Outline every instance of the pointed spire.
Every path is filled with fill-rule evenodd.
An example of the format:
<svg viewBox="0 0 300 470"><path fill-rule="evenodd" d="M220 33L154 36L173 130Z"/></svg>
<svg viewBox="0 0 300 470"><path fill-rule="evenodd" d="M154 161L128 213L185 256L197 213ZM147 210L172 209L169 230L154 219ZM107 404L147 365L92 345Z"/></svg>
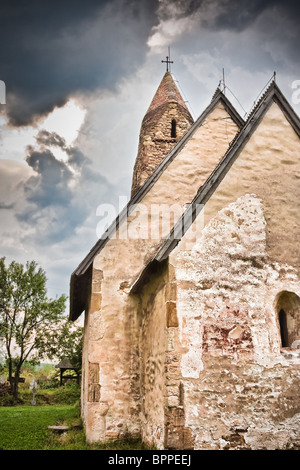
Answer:
<svg viewBox="0 0 300 470"><path fill-rule="evenodd" d="M176 103L183 107L188 111L188 109L176 85L170 72L166 72L163 77L157 90L155 94L147 111L146 116L150 112L162 105L167 105L170 103Z"/></svg>
<svg viewBox="0 0 300 470"><path fill-rule="evenodd" d="M142 122L140 133L138 152L134 168L131 193L132 197L144 183L170 151L176 143L186 132L194 121L172 77L171 73L168 70L164 75L148 109Z"/></svg>

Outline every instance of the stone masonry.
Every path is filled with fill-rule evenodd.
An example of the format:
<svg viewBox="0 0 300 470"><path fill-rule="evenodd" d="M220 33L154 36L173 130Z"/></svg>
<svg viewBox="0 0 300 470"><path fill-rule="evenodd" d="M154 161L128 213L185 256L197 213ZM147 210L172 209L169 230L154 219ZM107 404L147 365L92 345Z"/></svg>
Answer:
<svg viewBox="0 0 300 470"><path fill-rule="evenodd" d="M223 93L217 90L206 110L194 122L171 76L167 71L161 82L142 123L132 185L133 198L118 217L108 237L99 240L74 272L71 279L70 318L75 321L84 310L85 316L82 374L82 416L88 443L133 437L159 449L237 450L242 449L300 449L300 255L300 229L299 212L300 190L300 121L274 82L270 86L245 123ZM163 229L152 232L149 227L153 207L168 208L175 204L179 211ZM164 218L159 215L157 226Z"/></svg>
<svg viewBox="0 0 300 470"><path fill-rule="evenodd" d="M194 121L174 82L171 75L168 71L164 76L145 116L141 125L139 141L138 152L133 174L132 189L132 197L158 166L163 159L186 132Z"/></svg>

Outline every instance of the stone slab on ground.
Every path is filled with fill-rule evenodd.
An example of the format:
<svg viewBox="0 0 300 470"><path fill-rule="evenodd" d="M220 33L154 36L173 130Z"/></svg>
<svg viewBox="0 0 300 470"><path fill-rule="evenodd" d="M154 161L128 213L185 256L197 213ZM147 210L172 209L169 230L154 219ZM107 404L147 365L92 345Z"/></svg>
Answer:
<svg viewBox="0 0 300 470"><path fill-rule="evenodd" d="M60 425L62 426L48 426L48 429L53 431L54 432L60 433L65 432L69 430L69 427L67 426Z"/></svg>

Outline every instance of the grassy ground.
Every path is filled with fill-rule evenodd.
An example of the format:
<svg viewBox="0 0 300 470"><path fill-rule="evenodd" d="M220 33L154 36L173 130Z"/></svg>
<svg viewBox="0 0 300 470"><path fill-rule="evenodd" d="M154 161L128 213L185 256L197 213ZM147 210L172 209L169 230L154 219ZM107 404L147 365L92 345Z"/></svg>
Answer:
<svg viewBox="0 0 300 470"><path fill-rule="evenodd" d="M45 405L43 406L28 406L0 407L0 450L101 450L142 450L146 448L138 441L113 442L106 444L88 445L85 440L85 435L82 427L77 405L65 405L49 406ZM69 429L66 433L60 434L56 434L49 430L47 426L60 425L68 425Z"/></svg>
<svg viewBox="0 0 300 470"><path fill-rule="evenodd" d="M49 439L50 432L47 427L55 424L59 421L69 421L77 418L78 412L74 406L62 405L64 406L27 406L5 407L0 407L0 448L3 450L39 450L45 448Z"/></svg>

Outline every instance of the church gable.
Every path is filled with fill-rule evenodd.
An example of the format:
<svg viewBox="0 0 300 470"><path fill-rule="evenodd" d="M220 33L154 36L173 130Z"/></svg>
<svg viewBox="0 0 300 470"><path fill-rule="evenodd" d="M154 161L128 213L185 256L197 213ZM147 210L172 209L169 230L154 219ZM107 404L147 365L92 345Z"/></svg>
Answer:
<svg viewBox="0 0 300 470"><path fill-rule="evenodd" d="M211 103L158 166L107 230L74 272L71 277L70 296L70 319L76 319L86 307L86 301L91 281L92 265L96 256L101 255L96 264L101 265L101 258L106 257L102 251L109 244L108 253L113 249L116 253L135 251L136 276L143 267L144 263L151 258L160 240L156 238L154 242L148 239L139 241L129 240L122 233L122 240L117 240L121 228L125 226L133 231L131 224L136 217L134 212L137 204L141 204L148 209L154 204L158 205L175 203L179 210L178 218L183 211L185 205L193 199L198 189L202 185L218 163L236 134L242 125L243 121L228 100L221 91L217 90ZM148 215L146 214L144 223L148 224ZM169 226L164 236L172 228ZM140 218L139 223L143 223Z"/></svg>
<svg viewBox="0 0 300 470"><path fill-rule="evenodd" d="M270 106L253 134L205 207L204 216L206 223L224 206L248 192L254 193L263 200L264 210L268 226L267 237L267 246L269 256L277 261L290 264L300 269L300 248L299 244L300 230L300 223L298 210L300 201L300 187L299 183L300 171L300 138L291 125L279 105L274 101Z"/></svg>
<svg viewBox="0 0 300 470"><path fill-rule="evenodd" d="M285 252L290 250L287 245L284 249L285 240L299 237L299 221L296 208L299 204L300 198L298 179L300 168L299 152L300 148L300 123L299 119L285 99L274 82L269 88L231 144L222 159L208 178L192 202L156 254L155 259L159 261L166 258L177 245L183 236L190 228L199 213L203 211L204 225L222 208L239 197L249 192L257 194L264 202L266 210L266 216L271 229L268 233L268 246L277 245L277 251L282 253L282 258L286 256ZM289 227L293 226L287 234L285 219L289 218ZM269 236L271 232L275 233L273 237ZM296 257L299 263L299 252ZM279 248L282 241L283 246Z"/></svg>
<svg viewBox="0 0 300 470"><path fill-rule="evenodd" d="M239 129L237 125L229 114L221 100L219 100L201 122L195 124L188 133L188 137L174 157L168 164L161 173L154 186L145 195L141 201L144 205L149 203L154 204L176 202L183 206L192 200L200 186L203 185L215 167L219 162Z"/></svg>

